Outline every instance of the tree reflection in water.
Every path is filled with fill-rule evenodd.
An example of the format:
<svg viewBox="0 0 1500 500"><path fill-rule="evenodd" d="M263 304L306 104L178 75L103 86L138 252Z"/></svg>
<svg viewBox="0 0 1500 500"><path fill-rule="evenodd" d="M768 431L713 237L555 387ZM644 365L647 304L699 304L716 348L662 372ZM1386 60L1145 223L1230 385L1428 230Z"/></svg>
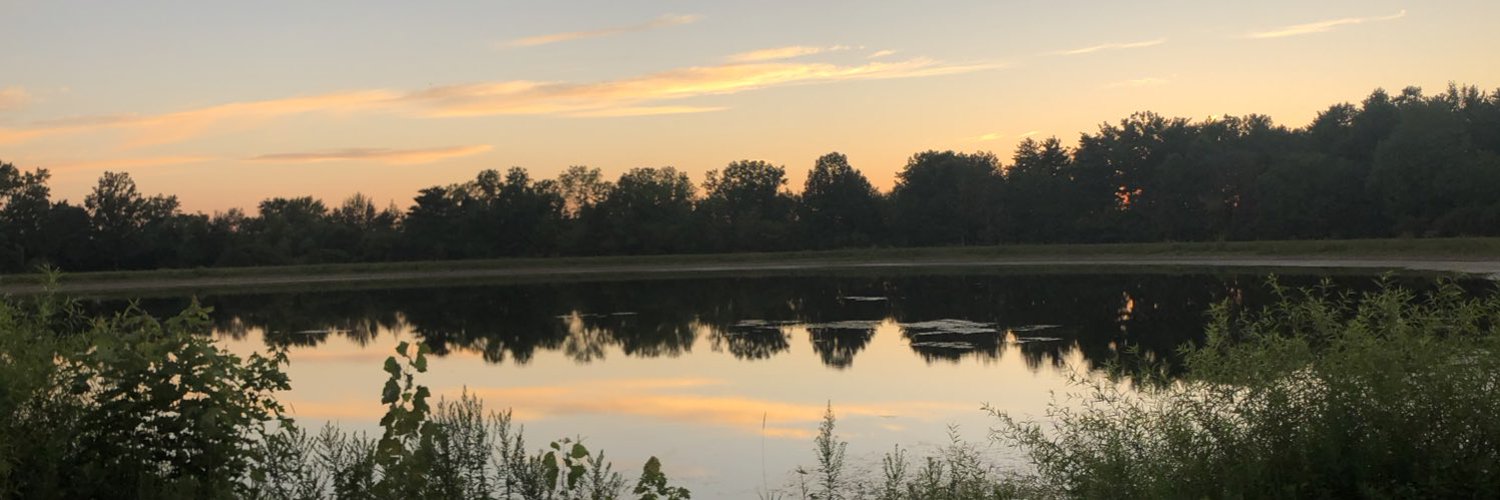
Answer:
<svg viewBox="0 0 1500 500"><path fill-rule="evenodd" d="M674 357L691 352L702 336L709 348L748 361L771 358L789 350L795 336L804 336L827 368L850 368L884 322L895 323L914 353L931 363L955 362L967 358L994 360L1015 348L1032 370L1061 365L1076 350L1091 368L1110 361L1128 364L1149 358L1173 362L1177 345L1199 338L1208 307L1223 300L1253 308L1272 299L1261 275L1011 275L955 274L915 276L819 276L720 278L574 283L489 285L201 296L221 334L239 338L254 330L264 331L267 344L315 347L336 334L364 344L387 332L406 329L439 356L456 351L480 353L487 362L527 364L538 351L561 351L580 364L616 355L636 357ZM172 313L186 305L190 297L141 299L141 305L155 313ZM1334 279L1333 287L1372 289L1372 276ZM103 310L121 307L121 300L99 300L86 305ZM1283 278L1284 285L1312 285L1317 278ZM1402 284L1419 288L1430 285L1431 279L1407 278ZM1129 347L1139 356L1119 357Z"/></svg>

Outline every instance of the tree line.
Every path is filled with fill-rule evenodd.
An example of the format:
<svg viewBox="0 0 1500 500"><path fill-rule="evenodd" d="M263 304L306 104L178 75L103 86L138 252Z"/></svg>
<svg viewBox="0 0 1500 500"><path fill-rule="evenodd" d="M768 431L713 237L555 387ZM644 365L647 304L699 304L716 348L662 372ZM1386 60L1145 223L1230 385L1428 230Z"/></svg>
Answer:
<svg viewBox="0 0 1500 500"><path fill-rule="evenodd" d="M709 172L700 184L675 167L635 167L611 182L596 168L573 166L554 179L534 179L525 169L485 170L469 181L421 189L410 208L380 207L358 193L334 207L310 196L262 200L253 215L236 208L210 215L184 212L175 196L142 194L127 173L106 172L81 204L52 200L45 168L28 171L0 162L0 272L20 272L46 265L72 271L572 255L624 255L908 246L1500 235L1500 102L1500 93L1453 85L1430 97L1412 86L1395 95L1377 89L1360 103L1328 106L1306 127L1287 129L1261 114L1194 121L1142 112L1082 135L1072 147L1055 138L1022 141L1008 163L989 152L924 151L911 156L890 192L880 192L839 152L817 158L799 194L789 190L786 167L758 160L737 161Z"/></svg>

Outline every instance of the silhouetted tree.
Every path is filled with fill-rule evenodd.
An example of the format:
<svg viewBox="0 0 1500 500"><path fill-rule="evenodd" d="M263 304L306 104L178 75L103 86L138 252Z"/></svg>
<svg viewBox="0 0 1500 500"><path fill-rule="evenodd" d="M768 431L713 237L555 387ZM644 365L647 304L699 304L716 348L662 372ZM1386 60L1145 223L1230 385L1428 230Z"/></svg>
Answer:
<svg viewBox="0 0 1500 500"><path fill-rule="evenodd" d="M1004 182L999 161L993 154L985 152L969 153L927 151L913 155L899 175L892 194L897 236L902 242L912 245L987 244L998 241L1001 190Z"/></svg>
<svg viewBox="0 0 1500 500"><path fill-rule="evenodd" d="M1005 172L1006 184L1004 196L1007 201L1005 241L1044 243L1067 241L1080 238L1071 231L1079 222L1085 211L1074 188L1075 184L1069 176L1073 168L1071 153L1053 136L1041 142L1027 138L1018 145L1012 164Z"/></svg>
<svg viewBox="0 0 1500 500"><path fill-rule="evenodd" d="M787 248L790 239L794 200L784 189L786 183L784 167L757 160L742 160L730 163L722 170L708 171L704 186L705 196L699 207L706 220L708 233L712 236L711 249L719 251L763 251Z"/></svg>
<svg viewBox="0 0 1500 500"><path fill-rule="evenodd" d="M802 241L805 246L813 248L830 248L868 245L882 240L885 232L882 216L881 197L862 173L850 166L845 155L835 152L820 156L809 173L799 201L798 222L803 232Z"/></svg>
<svg viewBox="0 0 1500 500"><path fill-rule="evenodd" d="M50 175L44 168L24 173L11 164L0 162L0 270L15 271L50 263L47 231L52 207L49 200L50 192L46 182Z"/></svg>
<svg viewBox="0 0 1500 500"><path fill-rule="evenodd" d="M136 184L127 173L105 172L92 192L85 197L85 206L89 213L94 233L95 255L102 263L102 267L110 269L155 267L156 261L150 258L152 251L151 245L165 243L147 236L164 231L162 225L178 212L179 203L175 196L161 196L145 197L138 192Z"/></svg>
<svg viewBox="0 0 1500 500"><path fill-rule="evenodd" d="M672 167L630 169L617 180L615 187L598 207L601 224L596 235L600 249L606 253L649 254L692 251L699 247L701 235L696 232L694 217L694 187L688 176Z"/></svg>

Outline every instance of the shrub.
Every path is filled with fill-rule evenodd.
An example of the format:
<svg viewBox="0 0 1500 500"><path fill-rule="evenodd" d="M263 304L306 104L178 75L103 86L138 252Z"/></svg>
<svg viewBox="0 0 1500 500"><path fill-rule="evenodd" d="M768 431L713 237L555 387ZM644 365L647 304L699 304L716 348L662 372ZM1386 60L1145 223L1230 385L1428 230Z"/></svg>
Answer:
<svg viewBox="0 0 1500 500"><path fill-rule="evenodd" d="M1361 294L1333 291L1329 286L1294 291L1271 280L1278 302L1257 311L1239 311L1227 302L1213 309L1204 343L1183 348L1187 376L1179 381L1129 387L1119 380L1098 380L1087 384L1087 396L1077 407L1054 402L1046 416L1050 424L1017 420L1001 412L996 437L1025 449L1043 482L1072 496L1088 498L1389 497L1494 497L1500 494L1500 386L1500 335L1500 297L1472 298L1451 281L1423 296L1387 283L1378 291Z"/></svg>

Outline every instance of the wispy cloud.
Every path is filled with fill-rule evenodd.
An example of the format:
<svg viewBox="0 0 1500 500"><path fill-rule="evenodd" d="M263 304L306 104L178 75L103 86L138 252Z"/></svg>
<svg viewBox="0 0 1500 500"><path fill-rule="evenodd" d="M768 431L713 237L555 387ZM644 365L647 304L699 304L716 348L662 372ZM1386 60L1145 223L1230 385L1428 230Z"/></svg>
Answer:
<svg viewBox="0 0 1500 500"><path fill-rule="evenodd" d="M1374 22L1389 21L1403 18L1406 14L1406 10L1402 10L1394 15L1371 17L1359 17L1335 19L1288 26L1265 31L1247 33L1244 37L1254 39L1263 39L1287 37L1319 33L1331 31L1339 27Z"/></svg>
<svg viewBox="0 0 1500 500"><path fill-rule="evenodd" d="M586 84L518 81L433 88L408 95L403 100L433 116L532 115L593 116L611 116L710 111L714 109L697 107L652 107L654 103L702 96L731 94L770 87L861 80L928 77L972 72L1002 67L993 63L969 64L949 64L927 59L914 59L900 62L877 62L848 66L823 63L754 63L682 68L625 79Z"/></svg>
<svg viewBox="0 0 1500 500"><path fill-rule="evenodd" d="M851 47L839 45L829 47L807 46L790 46L756 50L732 55L727 58L728 62L739 63L763 62L788 59L827 52L847 50Z"/></svg>
<svg viewBox="0 0 1500 500"><path fill-rule="evenodd" d="M897 52L893 50L879 50L875 52L868 55L867 58L872 59L876 59L890 56L895 54Z"/></svg>
<svg viewBox="0 0 1500 500"><path fill-rule="evenodd" d="M568 116L579 117L626 117L683 114L702 113L720 111L729 109L726 107L688 106L625 106L586 111L573 112Z"/></svg>
<svg viewBox="0 0 1500 500"><path fill-rule="evenodd" d="M30 102L32 97L23 87L17 86L9 86L5 87L0 87L0 111L18 108Z"/></svg>
<svg viewBox="0 0 1500 500"><path fill-rule="evenodd" d="M1055 52L1058 54L1065 55L1079 55L1103 51L1127 49L1151 47L1163 44L1167 41L1165 38L1151 40L1134 42L1116 43L1107 43L1074 49Z"/></svg>
<svg viewBox="0 0 1500 500"><path fill-rule="evenodd" d="M1031 130L1017 136L1017 138L1022 138L1022 139L1034 136L1041 132L1037 130Z"/></svg>
<svg viewBox="0 0 1500 500"><path fill-rule="evenodd" d="M1105 88L1145 87L1162 85L1170 83L1168 79L1153 77L1146 77L1142 78L1132 79L1114 82L1104 85Z"/></svg>
<svg viewBox="0 0 1500 500"><path fill-rule="evenodd" d="M998 133L993 132L984 134L978 137L978 141L983 142L998 140L1002 136Z"/></svg>
<svg viewBox="0 0 1500 500"><path fill-rule="evenodd" d="M502 47L530 47L583 39L603 37L694 23L702 18L697 15L667 15L645 22L629 25L590 30L558 33L534 36L522 38L503 43Z"/></svg>
<svg viewBox="0 0 1500 500"><path fill-rule="evenodd" d="M397 165L430 163L441 160L484 153L492 149L491 145L473 145L433 148L409 149L369 148L354 148L308 152L263 154L249 159L253 161L293 163L313 163L337 161L371 161Z"/></svg>
<svg viewBox="0 0 1500 500"><path fill-rule="evenodd" d="M77 170L119 170L198 163L214 160L216 158L205 156L159 156L156 157L116 158L110 159L53 163L43 165L52 170L62 171Z"/></svg>
<svg viewBox="0 0 1500 500"><path fill-rule="evenodd" d="M106 115L74 117L37 122L26 128L0 128L0 144L22 142L47 136L104 129L125 129L135 134L130 144L134 146L161 144L176 142L207 132L210 127L231 121L240 123L315 112L328 113L345 113L368 110L388 105L401 94L382 90L366 90L268 100L239 102L155 115Z"/></svg>
<svg viewBox="0 0 1500 500"><path fill-rule="evenodd" d="M575 117L618 117L713 112L726 107L676 104L670 101L706 96L732 94L771 87L863 80L929 77L973 72L1004 67L997 63L954 64L923 58L900 61L874 61L858 65L801 62L726 63L721 65L683 68L622 79L588 83L526 81L522 80L433 87L416 91L362 90L268 100L238 102L154 115L107 115L75 117L38 122L20 128L0 128L0 144L19 143L54 135L114 130L126 132L129 146L174 143L204 134L246 127L269 119L304 114L342 115L375 112L425 117L521 115L545 115Z"/></svg>

